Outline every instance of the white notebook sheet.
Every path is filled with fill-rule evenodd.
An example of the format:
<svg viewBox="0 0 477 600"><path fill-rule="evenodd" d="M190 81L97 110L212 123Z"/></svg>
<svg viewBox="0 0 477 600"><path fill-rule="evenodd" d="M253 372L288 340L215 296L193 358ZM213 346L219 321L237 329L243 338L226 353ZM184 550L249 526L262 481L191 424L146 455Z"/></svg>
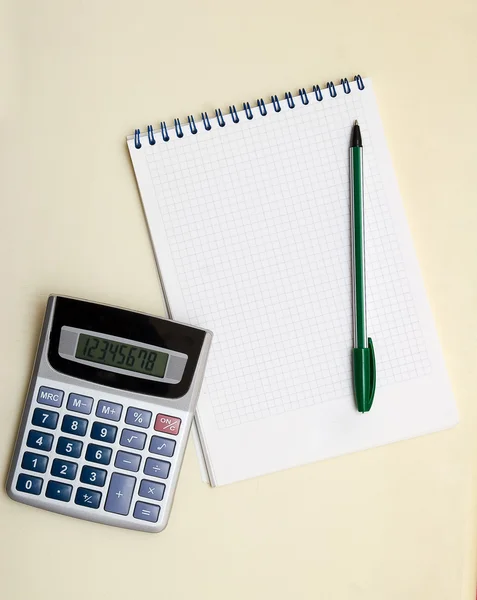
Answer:
<svg viewBox="0 0 477 600"><path fill-rule="evenodd" d="M215 334L196 416L196 424L211 485L220 485L446 428L458 422L456 408L405 217L370 80L364 79L364 90L354 82L335 86L335 96L326 88L249 109L236 113L237 124L228 110L216 119L188 121L127 139L171 318L210 329ZM372 410L364 415L357 412L352 389L352 322L349 173L349 141L354 119L360 122L364 149L368 335L374 339L378 385Z"/></svg>

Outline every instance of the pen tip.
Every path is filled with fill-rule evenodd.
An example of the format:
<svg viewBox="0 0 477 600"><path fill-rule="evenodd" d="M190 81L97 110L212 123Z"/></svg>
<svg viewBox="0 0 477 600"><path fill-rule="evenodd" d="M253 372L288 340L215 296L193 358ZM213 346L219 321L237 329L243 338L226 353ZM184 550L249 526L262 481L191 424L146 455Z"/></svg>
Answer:
<svg viewBox="0 0 477 600"><path fill-rule="evenodd" d="M358 120L355 120L354 123L355 126L359 126Z"/></svg>

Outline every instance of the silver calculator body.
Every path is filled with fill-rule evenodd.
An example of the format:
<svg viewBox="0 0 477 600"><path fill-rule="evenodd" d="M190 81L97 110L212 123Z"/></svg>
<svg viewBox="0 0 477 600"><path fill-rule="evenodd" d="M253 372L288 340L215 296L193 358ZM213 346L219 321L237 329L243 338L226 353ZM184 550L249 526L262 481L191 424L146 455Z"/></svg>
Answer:
<svg viewBox="0 0 477 600"><path fill-rule="evenodd" d="M31 380L7 482L7 492L12 499L44 509L106 524L150 532L160 532L167 525L182 462L204 373L212 336L209 331L157 317L128 310L61 296L50 296L48 303Z"/></svg>

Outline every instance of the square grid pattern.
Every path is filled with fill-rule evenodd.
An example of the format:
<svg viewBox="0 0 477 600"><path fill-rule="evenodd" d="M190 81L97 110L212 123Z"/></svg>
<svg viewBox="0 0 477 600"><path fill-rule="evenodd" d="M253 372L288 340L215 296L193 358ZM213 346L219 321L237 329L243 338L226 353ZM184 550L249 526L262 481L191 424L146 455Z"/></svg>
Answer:
<svg viewBox="0 0 477 600"><path fill-rule="evenodd" d="M211 329L215 335L202 392L212 405L218 429L337 399L352 396L352 297L349 190L349 142L352 123L358 118L364 140L365 200L367 250L368 334L373 338L378 359L378 387L425 376L431 367L406 275L405 267L366 122L365 95L354 86L347 96L339 86L335 99L325 94L321 103L311 93L306 107L298 97L292 110L283 99L279 113L270 104L265 117L254 107L251 121L241 111L236 125L228 114L223 129L211 118L212 129L206 132L200 122L196 136L184 128L184 137L178 140L173 129L166 144L158 134L156 144L143 146L190 324Z"/></svg>

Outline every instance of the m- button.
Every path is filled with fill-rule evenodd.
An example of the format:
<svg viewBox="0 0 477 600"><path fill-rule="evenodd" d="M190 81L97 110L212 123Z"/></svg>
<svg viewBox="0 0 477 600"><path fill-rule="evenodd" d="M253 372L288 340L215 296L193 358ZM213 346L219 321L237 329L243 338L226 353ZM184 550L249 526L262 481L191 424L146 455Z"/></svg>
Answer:
<svg viewBox="0 0 477 600"><path fill-rule="evenodd" d="M92 397L82 395L74 393L70 393L68 399L67 405L67 409L79 413L86 414L90 414L92 409L93 401Z"/></svg>
<svg viewBox="0 0 477 600"><path fill-rule="evenodd" d="M59 408L62 404L64 393L62 390L60 390L44 386L41 386L38 391L37 402L43 404Z"/></svg>

